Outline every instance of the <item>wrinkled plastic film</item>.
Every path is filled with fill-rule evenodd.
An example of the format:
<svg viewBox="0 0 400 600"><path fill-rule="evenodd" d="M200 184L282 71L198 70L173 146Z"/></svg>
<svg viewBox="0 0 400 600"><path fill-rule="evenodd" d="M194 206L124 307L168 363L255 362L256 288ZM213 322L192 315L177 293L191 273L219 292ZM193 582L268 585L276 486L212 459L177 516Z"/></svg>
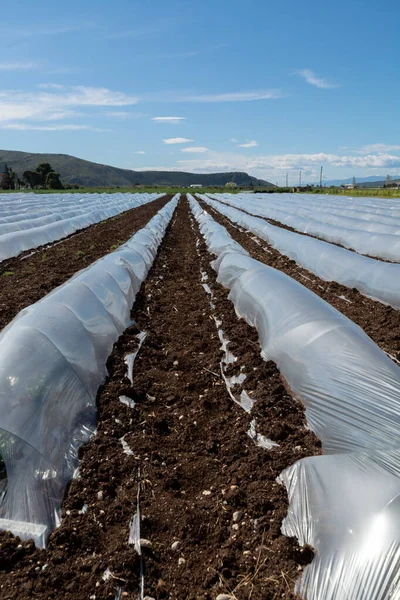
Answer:
<svg viewBox="0 0 400 600"><path fill-rule="evenodd" d="M19 255L23 251L35 248L61 239L79 230L117 215L127 210L141 206L162 196L162 194L140 194L120 193L118 194L49 194L32 197L22 194L13 196L13 202L4 199L4 195L0 195L0 261Z"/></svg>
<svg viewBox="0 0 400 600"><path fill-rule="evenodd" d="M400 219L396 216L400 214L400 201L393 199L386 203L384 211L385 220L390 222L385 224L375 222L382 218L376 214L371 206L371 199L366 198L362 199L363 203L356 203L354 198L346 198L348 208L356 204L361 211L364 207L364 216L369 216L369 219L355 219L347 216L333 215L330 219L324 210L338 206L343 206L339 198L323 196L316 197L307 194L215 194L210 197L220 200L238 208L242 208L253 215L273 219L298 231L312 235L356 251L360 253L395 262L400 262Z"/></svg>
<svg viewBox="0 0 400 600"><path fill-rule="evenodd" d="M297 584L296 591L309 600L379 600L400 598L400 587L398 563L400 555L400 370L360 328L311 292L287 276L240 253L225 251L221 247L213 264L220 282L231 290L230 295L238 315L257 328L264 358L275 362L292 389L305 405L308 423L322 441L325 455L303 459L282 473L281 480L287 487L290 501L288 515L283 524L283 532L313 546L317 554ZM213 219L190 198L193 211L207 240L208 230L214 231Z"/></svg>
<svg viewBox="0 0 400 600"><path fill-rule="evenodd" d="M272 247L322 279L329 281L335 281L350 288L355 288L367 296L390 305L396 309L400 309L400 264L387 263L364 256L338 246L307 236L276 227L259 218L247 214L235 208L221 203L211 199L206 196L200 196L204 201L239 226L268 242Z"/></svg>
<svg viewBox="0 0 400 600"><path fill-rule="evenodd" d="M30 523L47 526L46 539L56 523L64 490L77 465L77 450L93 434L96 417L95 403L97 390L106 377L106 362L114 343L130 323L130 310L140 286L147 274L178 201L176 196L147 225L117 250L100 259L39 301L21 312L0 334L0 454L6 463L8 490L0 505L0 518L15 522ZM42 545L41 539L35 542Z"/></svg>

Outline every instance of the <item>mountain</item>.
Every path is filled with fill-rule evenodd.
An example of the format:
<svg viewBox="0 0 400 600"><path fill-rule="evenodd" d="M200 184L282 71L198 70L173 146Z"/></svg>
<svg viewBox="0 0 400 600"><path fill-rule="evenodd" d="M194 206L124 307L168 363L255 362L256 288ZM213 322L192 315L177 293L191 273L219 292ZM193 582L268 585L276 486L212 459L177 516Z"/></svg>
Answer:
<svg viewBox="0 0 400 600"><path fill-rule="evenodd" d="M374 175L376 176L362 177L356 177L356 184L360 187L382 187L386 182L386 178L381 175ZM333 180L329 180L323 182L325 186L346 184L350 184L354 181L352 177L351 178L340 180L341 179ZM392 181L399 180L400 176L392 175Z"/></svg>
<svg viewBox="0 0 400 600"><path fill-rule="evenodd" d="M272 183L252 177L243 172L235 172L204 174L198 174L174 171L137 171L118 168L92 162L68 155L62 154L52 154L30 153L15 151L0 150L0 172L3 172L5 163L21 176L25 170L35 170L39 163L49 162L52 166L61 176L63 183L68 184L77 184L88 187L95 186L103 187L144 185L175 186L188 186L192 184L201 184L205 186L223 186L229 182L234 182L239 186L252 186L275 187Z"/></svg>

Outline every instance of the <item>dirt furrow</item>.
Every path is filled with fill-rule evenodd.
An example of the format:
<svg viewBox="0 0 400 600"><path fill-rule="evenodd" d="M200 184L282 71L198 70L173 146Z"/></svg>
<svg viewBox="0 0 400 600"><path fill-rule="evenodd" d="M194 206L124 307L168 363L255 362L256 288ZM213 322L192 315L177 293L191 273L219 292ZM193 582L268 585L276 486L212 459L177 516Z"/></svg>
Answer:
<svg viewBox="0 0 400 600"><path fill-rule="evenodd" d="M145 226L148 221L164 206L171 196L165 196L148 204L127 211L122 214L74 233L67 238L48 247L42 247L30 252L24 253L25 258L18 257L7 260L0 263L0 331L22 309L37 301L56 287L63 283L78 271L86 267L96 260L125 242L138 230Z"/></svg>
<svg viewBox="0 0 400 600"><path fill-rule="evenodd" d="M323 280L298 265L292 260L286 257L259 238L249 232L242 231L229 220L197 198L202 207L210 213L216 221L225 226L233 238L241 244L250 254L254 258L285 273L315 293L357 324L386 352L394 359L400 361L400 319L398 311L377 301L368 298L355 289L351 289L333 281L329 282Z"/></svg>
<svg viewBox="0 0 400 600"><path fill-rule="evenodd" d="M306 428L302 406L288 395L274 364L261 361L256 332L236 318L226 290L216 284L208 253L195 224L190 220L187 201L181 201L150 273L131 312L137 324L123 333L108 362L109 378L98 394L98 427L96 436L80 451L79 477L73 480L64 502L62 525L52 534L47 551L36 551L30 542L21 543L7 533L0 534L0 597L53 599L61 596L68 600L114 598L118 590L121 598L138 598L140 561L133 547L128 545L129 523L137 508L137 490L140 481L141 537L152 542L144 556L145 595L157 598L214 600L220 593L232 593L237 600L291 598L294 580L313 555L282 535L279 528L288 508L285 489L274 481L282 470L303 456L319 453L319 443ZM223 355L213 315L219 318L226 336L232 341L228 348L237 356L237 367L230 367L233 374L243 365L247 378L243 384L250 396L258 400L251 417L229 398L219 366ZM246 432L255 415L263 433L280 445L268 451L255 445ZM139 330L148 334L135 362L133 385L127 380L124 356L136 348ZM205 271L212 295L215 315L203 286ZM119 401L120 396L130 397L136 404L133 409Z"/></svg>

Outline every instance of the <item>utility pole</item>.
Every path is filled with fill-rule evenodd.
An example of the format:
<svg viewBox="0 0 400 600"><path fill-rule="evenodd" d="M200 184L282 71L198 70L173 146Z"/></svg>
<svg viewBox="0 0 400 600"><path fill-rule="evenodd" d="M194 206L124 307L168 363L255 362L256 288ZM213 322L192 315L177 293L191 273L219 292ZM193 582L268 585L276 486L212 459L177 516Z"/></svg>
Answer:
<svg viewBox="0 0 400 600"><path fill-rule="evenodd" d="M322 185L323 171L323 166L321 166L320 175L320 186L322 189Z"/></svg>
<svg viewBox="0 0 400 600"><path fill-rule="evenodd" d="M286 187L288 187L288 173L286 173Z"/></svg>
<svg viewBox="0 0 400 600"><path fill-rule="evenodd" d="M300 171L299 174L299 187L301 187L302 181L301 183L302 177L302 171Z"/></svg>

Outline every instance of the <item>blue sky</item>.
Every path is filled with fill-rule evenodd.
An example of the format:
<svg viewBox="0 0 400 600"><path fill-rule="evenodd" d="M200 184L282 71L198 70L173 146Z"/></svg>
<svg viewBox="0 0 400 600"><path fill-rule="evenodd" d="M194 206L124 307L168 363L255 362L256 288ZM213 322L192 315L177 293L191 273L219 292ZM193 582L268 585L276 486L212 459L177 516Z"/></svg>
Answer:
<svg viewBox="0 0 400 600"><path fill-rule="evenodd" d="M400 79L398 73L400 8L397 0L370 1L340 0L327 2L288 0L196 0L113 0L35 0L14 1L12 10L3 11L0 45L0 148L10 150L65 153L124 168L138 169L153 168L207 172L242 170L273 182L297 182L299 169L303 171L303 182L318 179L321 164L326 179L400 173L400 135L399 109Z"/></svg>

